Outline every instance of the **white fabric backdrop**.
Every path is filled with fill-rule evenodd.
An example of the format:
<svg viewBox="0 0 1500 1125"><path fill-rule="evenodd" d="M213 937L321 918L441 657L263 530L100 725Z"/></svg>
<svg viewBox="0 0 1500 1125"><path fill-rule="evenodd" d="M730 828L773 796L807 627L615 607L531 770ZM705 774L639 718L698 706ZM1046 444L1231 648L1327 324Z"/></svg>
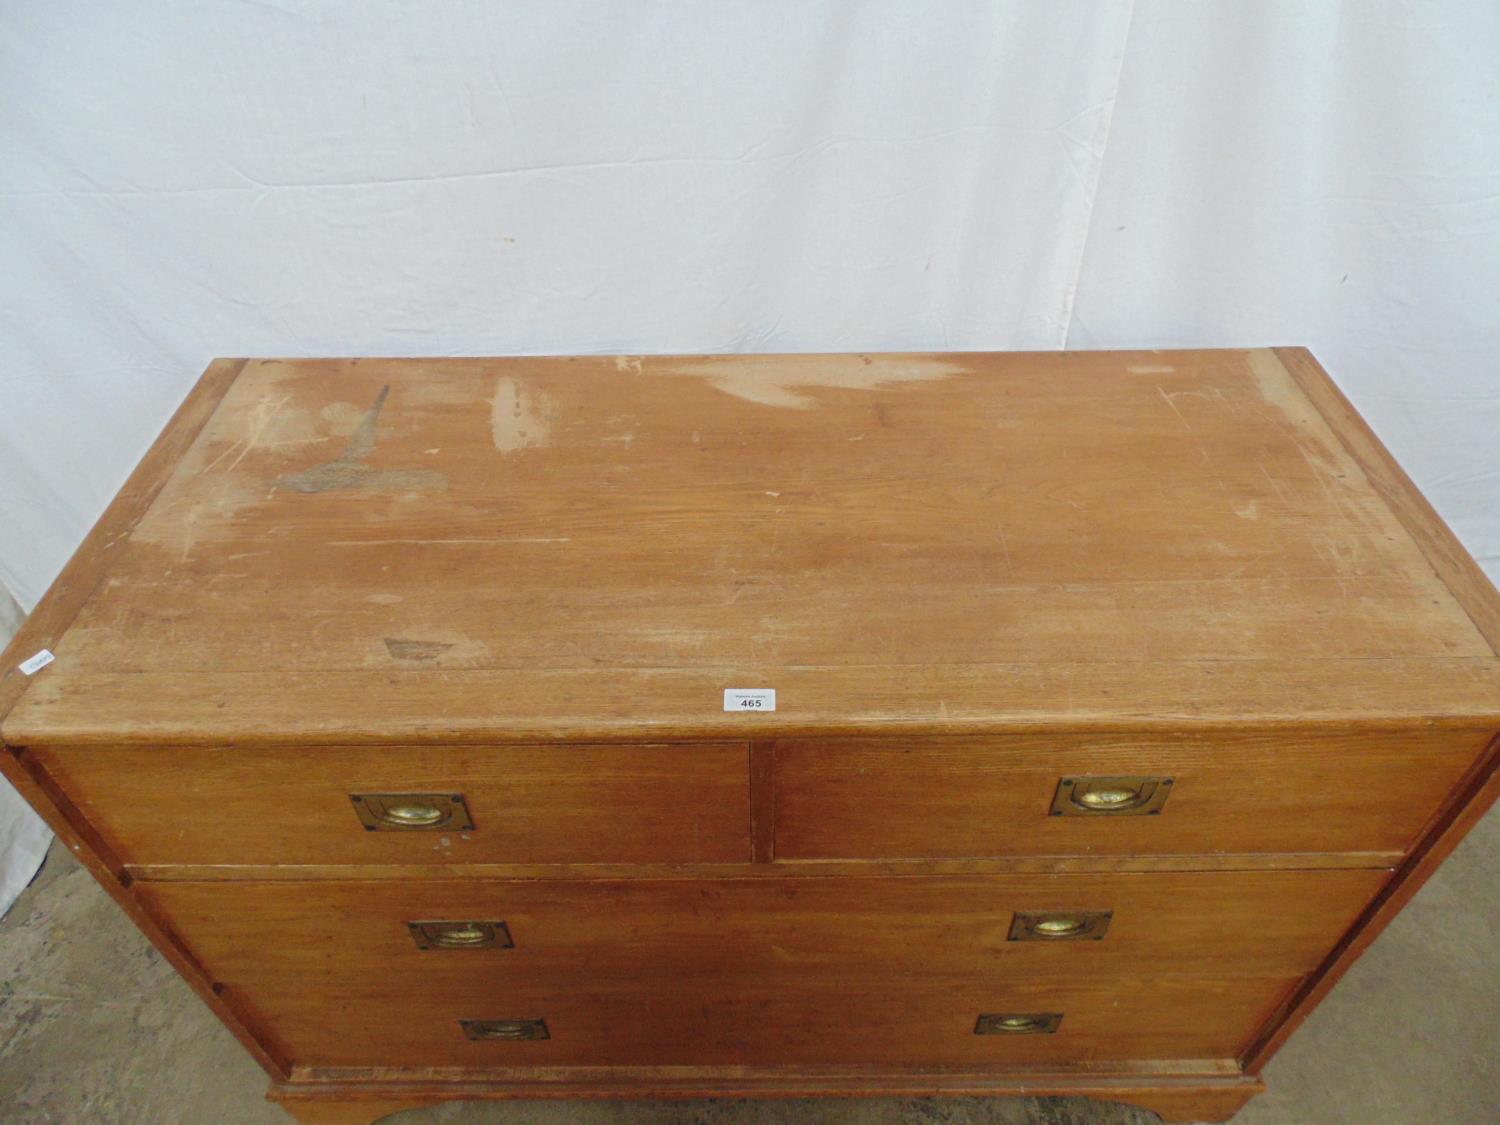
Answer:
<svg viewBox="0 0 1500 1125"><path fill-rule="evenodd" d="M1210 4L1189 0L560 2L126 3L121 0L17 0L0 12L0 579L31 607L212 355L982 349L1310 343L1475 554L1494 570L1500 557L1500 377L1500 7L1488 1Z"/></svg>

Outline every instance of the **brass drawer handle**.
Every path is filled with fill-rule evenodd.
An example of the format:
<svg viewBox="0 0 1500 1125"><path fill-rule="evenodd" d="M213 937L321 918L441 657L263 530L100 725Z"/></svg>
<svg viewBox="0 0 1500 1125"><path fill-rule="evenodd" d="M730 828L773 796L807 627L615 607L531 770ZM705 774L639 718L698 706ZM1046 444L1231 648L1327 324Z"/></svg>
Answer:
<svg viewBox="0 0 1500 1125"><path fill-rule="evenodd" d="M463 794L417 793L369 793L349 795L360 821L368 831L460 831L474 828Z"/></svg>
<svg viewBox="0 0 1500 1125"><path fill-rule="evenodd" d="M975 1035L1006 1035L1051 1034L1056 1032L1063 1018L1063 1013L987 1013L979 1015L974 1031Z"/></svg>
<svg viewBox="0 0 1500 1125"><path fill-rule="evenodd" d="M1062 777L1055 794L1050 814L1056 816L1099 816L1158 815L1169 796L1174 782L1172 778L1142 776L1090 777Z"/></svg>
<svg viewBox="0 0 1500 1125"><path fill-rule="evenodd" d="M545 1019L525 1019L459 1020L464 1032L471 1041L522 1041L551 1039Z"/></svg>
<svg viewBox="0 0 1500 1125"><path fill-rule="evenodd" d="M407 923L409 930L418 948L425 950L451 950L492 948L514 948L514 944L505 921L415 921Z"/></svg>
<svg viewBox="0 0 1500 1125"><path fill-rule="evenodd" d="M1007 940L1014 941L1100 940L1105 936L1112 918L1112 911L1086 911L1015 913Z"/></svg>

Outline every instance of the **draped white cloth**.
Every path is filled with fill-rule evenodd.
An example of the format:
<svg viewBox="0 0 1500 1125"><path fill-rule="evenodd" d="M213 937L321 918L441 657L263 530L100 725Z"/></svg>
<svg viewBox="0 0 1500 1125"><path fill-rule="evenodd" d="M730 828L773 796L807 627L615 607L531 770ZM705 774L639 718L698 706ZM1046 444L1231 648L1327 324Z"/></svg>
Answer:
<svg viewBox="0 0 1500 1125"><path fill-rule="evenodd" d="M1181 0L708 0L614 0L127 3L123 0L23 0L0 10L0 577L24 607L33 606L210 356L1001 349L1309 343L1463 539L1493 571L1500 559L1500 316L1500 6L1485 0L1215 4Z"/></svg>

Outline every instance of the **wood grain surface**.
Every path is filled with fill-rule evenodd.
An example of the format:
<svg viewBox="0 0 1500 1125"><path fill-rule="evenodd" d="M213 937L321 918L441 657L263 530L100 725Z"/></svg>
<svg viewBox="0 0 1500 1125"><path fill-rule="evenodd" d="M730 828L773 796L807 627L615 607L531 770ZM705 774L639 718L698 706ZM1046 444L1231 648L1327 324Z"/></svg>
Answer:
<svg viewBox="0 0 1500 1125"><path fill-rule="evenodd" d="M114 853L126 864L401 864L428 866L460 863L729 862L750 860L748 754L745 744L636 746L360 748L310 753L254 748L180 749L172 753L100 748L29 752L56 785L64 789ZM366 831L352 808L352 793L461 793L475 824L467 831Z"/></svg>
<svg viewBox="0 0 1500 1125"><path fill-rule="evenodd" d="M312 1066L359 1066L483 1068L676 1064L722 1066L842 1064L850 1066L999 1064L1041 1066L1073 1062L1223 1058L1234 1055L1296 983L1295 979L1166 977L1159 980L1082 975L1060 980L869 981L859 989L844 981L804 982L794 993L776 983L634 980L595 976L568 989L547 978L515 982L478 967L466 983L403 988L393 984L348 991L226 987L227 1001L244 1006L296 1063ZM1062 1012L1064 1021L1054 1035L975 1035L979 1014ZM545 1019L550 1038L533 1041L470 1041L459 1024L464 1019Z"/></svg>
<svg viewBox="0 0 1500 1125"><path fill-rule="evenodd" d="M977 977L993 980L1103 973L1114 975L1291 975L1311 971L1388 878L1386 871L1353 871L899 878L600 880L424 880L395 885L369 882L159 883L139 886L142 899L220 981L275 990L436 983L460 986L477 972L498 981L611 978L738 980L750 985L774 978L794 983L842 978L857 990L864 978ZM1111 923L1101 940L1009 941L1015 913L1110 910ZM504 921L514 947L423 951L406 928L419 920Z"/></svg>
<svg viewBox="0 0 1500 1125"><path fill-rule="evenodd" d="M1135 738L1025 735L983 740L831 739L781 742L775 746L776 810L775 856L780 860L1018 855L1123 855L1406 850L1484 749L1490 732L1429 731L1380 734L1162 735ZM1171 795L1157 815L1092 817L1050 816L1058 781L1066 776L1156 775L1173 779Z"/></svg>
<svg viewBox="0 0 1500 1125"><path fill-rule="evenodd" d="M895 723L932 731L1056 723L1500 718L1500 668L1493 649L1389 501L1273 351L248 362L139 519L121 518L107 572L1 729L7 741L416 738L712 736L751 737ZM725 687L777 687L775 714L724 714Z"/></svg>

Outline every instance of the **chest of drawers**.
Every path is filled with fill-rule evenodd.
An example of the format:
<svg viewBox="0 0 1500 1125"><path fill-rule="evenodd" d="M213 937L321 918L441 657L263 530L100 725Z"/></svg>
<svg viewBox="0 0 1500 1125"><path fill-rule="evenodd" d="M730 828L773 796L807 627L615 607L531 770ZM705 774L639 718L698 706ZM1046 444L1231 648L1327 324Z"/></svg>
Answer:
<svg viewBox="0 0 1500 1125"><path fill-rule="evenodd" d="M212 365L7 653L0 685L4 770L271 1075L271 1096L302 1122L367 1122L397 1109L461 1098L946 1093L1082 1095L1146 1105L1170 1120L1225 1119L1259 1089L1258 1070L1497 795L1500 602L1483 576L1305 350L1122 353L226 361ZM17 666L43 648L56 658L29 676Z"/></svg>

